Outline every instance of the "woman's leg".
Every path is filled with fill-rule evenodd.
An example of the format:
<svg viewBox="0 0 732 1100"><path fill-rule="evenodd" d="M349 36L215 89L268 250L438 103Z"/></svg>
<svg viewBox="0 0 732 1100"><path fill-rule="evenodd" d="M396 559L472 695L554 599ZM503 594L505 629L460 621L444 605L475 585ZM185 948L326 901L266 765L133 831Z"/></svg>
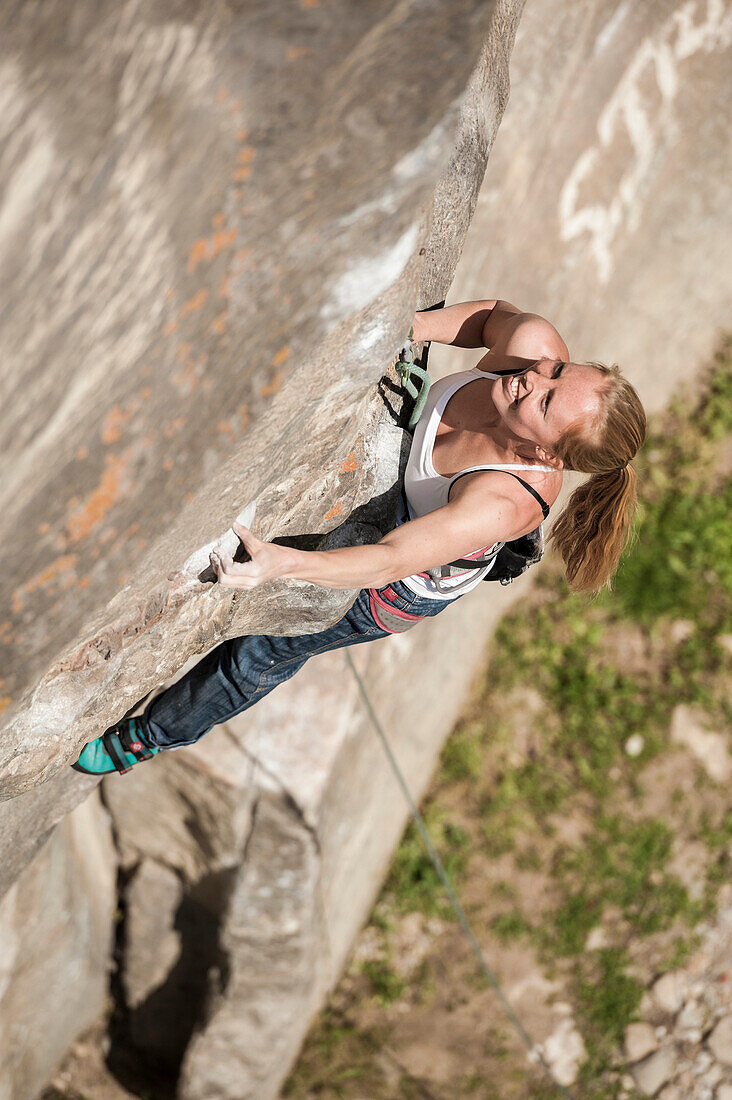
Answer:
<svg viewBox="0 0 732 1100"><path fill-rule="evenodd" d="M315 634L292 636L253 635L230 639L214 649L176 683L152 700L141 716L124 719L85 746L73 768L87 774L103 775L116 770L123 773L140 761L151 757L161 750L194 743L214 726L242 712L296 672L310 656L376 638L404 628L405 621L434 616L446 608L447 604L416 596L399 581L380 590L379 596L393 609L408 614L387 617L386 628L372 614L368 590L362 590L353 605L341 620L326 630Z"/></svg>
<svg viewBox="0 0 732 1100"><path fill-rule="evenodd" d="M141 717L143 730L150 744L159 748L173 748L193 743L205 735L212 727L237 715L261 699L275 687L295 674L310 657L319 653L385 636L387 632L380 629L371 616L367 591L362 591L352 607L341 620L326 630L315 634L290 636L250 635L230 639L215 648L175 684L153 699Z"/></svg>

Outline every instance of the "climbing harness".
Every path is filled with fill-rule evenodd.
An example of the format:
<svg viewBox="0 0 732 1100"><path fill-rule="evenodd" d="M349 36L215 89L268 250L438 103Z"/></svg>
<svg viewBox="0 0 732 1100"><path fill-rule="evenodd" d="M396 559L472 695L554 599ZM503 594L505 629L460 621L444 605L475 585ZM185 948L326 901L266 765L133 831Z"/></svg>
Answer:
<svg viewBox="0 0 732 1100"><path fill-rule="evenodd" d="M540 1061L552 1084L558 1088L566 1100L574 1100L572 1094L556 1079L539 1046L529 1035L504 994L498 981L486 960L483 952L463 908L450 878L431 840L423 818L413 798L385 732L377 715L366 687L354 663L350 651L345 649L345 658L351 670L371 721L380 740L390 766L406 800L411 815L426 851L445 890L452 909L484 975L493 987L507 1014L518 1031L529 1052L529 1061Z"/></svg>
<svg viewBox="0 0 732 1100"><path fill-rule="evenodd" d="M401 633L409 629L427 616L420 616L406 611L396 605L397 595L391 586L387 585L381 589L368 589L370 612L376 624L389 633Z"/></svg>

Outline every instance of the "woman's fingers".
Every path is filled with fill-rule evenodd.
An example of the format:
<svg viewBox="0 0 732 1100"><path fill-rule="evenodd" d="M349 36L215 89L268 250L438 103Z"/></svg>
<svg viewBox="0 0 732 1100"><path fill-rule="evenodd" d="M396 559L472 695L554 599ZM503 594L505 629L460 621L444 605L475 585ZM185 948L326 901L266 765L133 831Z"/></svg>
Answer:
<svg viewBox="0 0 732 1100"><path fill-rule="evenodd" d="M243 563L237 563L228 554L218 549L210 551L210 561L216 573L220 584L230 587L252 588L281 576L286 564L285 558L286 552L278 546L258 540L247 527L235 521L232 528L248 553L251 560Z"/></svg>
<svg viewBox="0 0 732 1100"><path fill-rule="evenodd" d="M251 588L260 584L267 578L262 575L262 570L255 562L235 563L230 556L220 551L212 550L209 555L211 564L217 575L218 581L222 586L228 587Z"/></svg>
<svg viewBox="0 0 732 1100"><path fill-rule="evenodd" d="M235 520L231 527L240 539L247 550L251 554L253 549L260 545L260 540L257 539L250 530Z"/></svg>

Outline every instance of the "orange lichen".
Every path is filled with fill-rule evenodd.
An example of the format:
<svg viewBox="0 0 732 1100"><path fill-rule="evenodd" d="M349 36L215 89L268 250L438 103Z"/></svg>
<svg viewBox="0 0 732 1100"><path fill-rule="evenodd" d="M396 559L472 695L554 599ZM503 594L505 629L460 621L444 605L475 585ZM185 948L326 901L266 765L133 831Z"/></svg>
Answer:
<svg viewBox="0 0 732 1100"><path fill-rule="evenodd" d="M217 430L225 433L234 437L235 431L232 425L229 421L223 420L217 423Z"/></svg>
<svg viewBox="0 0 732 1100"><path fill-rule="evenodd" d="M12 701L12 696L3 696L0 700L0 713L2 713Z"/></svg>
<svg viewBox="0 0 732 1100"><path fill-rule="evenodd" d="M179 312L179 318L183 319L201 308L209 296L209 292L207 288L202 288L199 292L186 302L181 308Z"/></svg>
<svg viewBox="0 0 732 1100"><path fill-rule="evenodd" d="M133 521L129 526L123 533L122 538L126 539L132 536L139 528L139 524L137 521Z"/></svg>
<svg viewBox="0 0 732 1100"><path fill-rule="evenodd" d="M243 102L240 98L232 102L229 108L229 110L232 115L237 113L243 107Z"/></svg>
<svg viewBox="0 0 732 1100"><path fill-rule="evenodd" d="M102 441L105 445L110 445L120 439L122 435L122 428L130 419L132 415L132 411L123 409L121 405L114 405L107 413L102 423L102 428L100 434Z"/></svg>
<svg viewBox="0 0 732 1100"><path fill-rule="evenodd" d="M12 620L5 620L0 626L0 641L6 642L10 639L12 632ZM4 686L4 680L0 679L0 687Z"/></svg>
<svg viewBox="0 0 732 1100"><path fill-rule="evenodd" d="M84 461L88 457L89 453L89 449L87 445L82 445L77 448L76 454L76 459L79 461Z"/></svg>
<svg viewBox="0 0 732 1100"><path fill-rule="evenodd" d="M182 373L173 376L172 380L175 386L180 389L183 393L188 394L198 387L199 383L199 371L192 359L188 359L185 364Z"/></svg>
<svg viewBox="0 0 732 1100"><path fill-rule="evenodd" d="M164 326L163 333L165 336L169 336L173 334L176 330L178 326L177 321L171 320Z"/></svg>
<svg viewBox="0 0 732 1100"><path fill-rule="evenodd" d="M253 249L250 247L245 247L237 251L235 255L235 262L239 265L243 265L251 253Z"/></svg>
<svg viewBox="0 0 732 1100"><path fill-rule="evenodd" d="M44 521L38 525L37 530L38 534L43 535L47 534L50 530L50 523Z"/></svg>
<svg viewBox="0 0 732 1100"><path fill-rule="evenodd" d="M74 568L77 558L76 554L70 554L66 555L62 555L40 572L31 580L27 582L22 586L27 593L40 587L44 587L52 581L58 578L61 574Z"/></svg>
<svg viewBox="0 0 732 1100"><path fill-rule="evenodd" d="M250 414L248 404L242 404L237 410L240 420L240 429L242 432L246 430L250 420Z"/></svg>
<svg viewBox="0 0 732 1100"><path fill-rule="evenodd" d="M222 87L218 92L216 98L216 102L223 103L227 100L228 96L228 90Z"/></svg>
<svg viewBox="0 0 732 1100"><path fill-rule="evenodd" d="M221 335L226 332L228 317L228 311L224 311L212 322L211 329L217 334Z"/></svg>
<svg viewBox="0 0 732 1100"><path fill-rule="evenodd" d="M241 142L245 142L249 136L249 132L248 128L240 128L237 132L237 139Z"/></svg>
<svg viewBox="0 0 732 1100"><path fill-rule="evenodd" d="M334 518L340 515L343 511L343 504L341 501L337 501L327 513L325 514L324 519L327 520Z"/></svg>
<svg viewBox="0 0 732 1100"><path fill-rule="evenodd" d="M199 263L207 257L207 240L202 238L195 241L190 252L187 264L187 272L193 275Z"/></svg>
<svg viewBox="0 0 732 1100"><path fill-rule="evenodd" d="M172 438L173 434L184 427L187 421L186 416L180 416L173 419L170 424L164 430L164 436L169 439Z"/></svg>
<svg viewBox="0 0 732 1100"><path fill-rule="evenodd" d="M60 556L30 579L19 586L13 594L11 602L11 608L14 614L19 614L23 609L26 595L39 589L44 588L54 582L59 583L63 589L74 583L74 571L77 560L76 554L68 554Z"/></svg>
<svg viewBox="0 0 732 1100"><path fill-rule="evenodd" d="M277 370L270 382L260 389L260 395L263 397L269 397L274 395L280 391L285 379L285 372L281 370Z"/></svg>
<svg viewBox="0 0 732 1100"><path fill-rule="evenodd" d="M287 47L286 56L287 61L293 61L312 52L310 48L306 47Z"/></svg>
<svg viewBox="0 0 732 1100"><path fill-rule="evenodd" d="M88 587L91 582L91 579L88 575L79 579L77 583L77 587L84 588Z"/></svg>
<svg viewBox="0 0 732 1100"><path fill-rule="evenodd" d="M249 145L244 145L237 155L237 160L239 164L250 164L256 158L256 152L255 148Z"/></svg>
<svg viewBox="0 0 732 1100"><path fill-rule="evenodd" d="M222 230L217 231L214 235L211 244L211 250L208 257L210 259L215 258L224 248L233 243L236 239L237 233L236 229Z"/></svg>
<svg viewBox="0 0 732 1100"><path fill-rule="evenodd" d="M227 299L231 296L230 285L230 281L231 277L230 274L226 274L222 280L218 292L219 296Z"/></svg>
<svg viewBox="0 0 732 1100"><path fill-rule="evenodd" d="M218 228L225 224L225 215L220 212L213 216L212 221L212 225L214 228Z"/></svg>
<svg viewBox="0 0 732 1100"><path fill-rule="evenodd" d="M356 453L355 451L351 451L343 463L340 469L339 473L352 472L358 469L358 463Z"/></svg>
<svg viewBox="0 0 732 1100"><path fill-rule="evenodd" d="M163 462L163 469L169 471L173 469L174 465L173 460L167 457Z"/></svg>
<svg viewBox="0 0 732 1100"><path fill-rule="evenodd" d="M129 447L122 455L110 454L106 455L106 465L99 484L75 510L66 522L66 529L70 540L75 543L84 538L101 523L109 511L121 498L129 488L129 475L128 471Z"/></svg>
<svg viewBox="0 0 732 1100"><path fill-rule="evenodd" d="M236 170L233 175L233 179L238 182L251 178L252 170L251 166L247 165L248 166L241 167Z"/></svg>
<svg viewBox="0 0 732 1100"><path fill-rule="evenodd" d="M170 287L167 291L165 295L165 299L169 301L173 300L176 296L176 292L175 288Z"/></svg>
<svg viewBox="0 0 732 1100"><path fill-rule="evenodd" d="M192 349L192 344L188 342L181 342L178 346L176 354L179 362L182 363L188 358Z"/></svg>
<svg viewBox="0 0 732 1100"><path fill-rule="evenodd" d="M272 360L272 366L279 366L287 360L291 353L291 347L287 345L282 347L277 351Z"/></svg>

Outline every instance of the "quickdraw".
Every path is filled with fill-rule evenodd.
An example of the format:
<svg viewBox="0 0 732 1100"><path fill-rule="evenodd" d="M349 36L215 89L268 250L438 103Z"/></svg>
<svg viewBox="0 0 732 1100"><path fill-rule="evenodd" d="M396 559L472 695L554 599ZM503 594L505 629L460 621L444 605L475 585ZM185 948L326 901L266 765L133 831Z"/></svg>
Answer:
<svg viewBox="0 0 732 1100"><path fill-rule="evenodd" d="M408 424L408 430L413 431L417 424L424 409L430 386L430 380L426 368L417 364L414 360L413 335L413 329L410 329L409 338L401 350L395 366L396 372L402 383L404 388L415 403ZM422 380L419 388L411 381L413 375ZM426 363L427 348L425 348L425 361Z"/></svg>

